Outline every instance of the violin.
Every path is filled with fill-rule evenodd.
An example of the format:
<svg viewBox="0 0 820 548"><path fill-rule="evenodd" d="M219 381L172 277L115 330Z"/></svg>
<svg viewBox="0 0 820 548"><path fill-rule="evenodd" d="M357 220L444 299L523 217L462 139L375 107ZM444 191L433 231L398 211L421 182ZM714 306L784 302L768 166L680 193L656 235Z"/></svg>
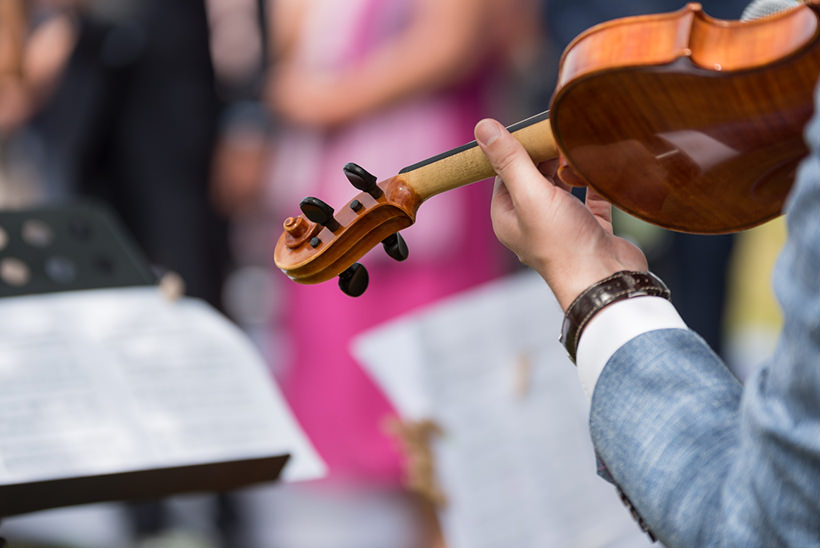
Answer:
<svg viewBox="0 0 820 548"><path fill-rule="evenodd" d="M779 215L800 162L808 153L801 134L813 111L813 93L820 74L820 0L810 0L794 8L752 21L727 21L710 18L696 2L672 13L635 16L603 23L580 34L564 51L549 110L508 127L536 163L558 158L558 178L573 186L590 186L620 209L650 223L676 231L707 234L728 233L756 226ZM410 166L382 182L353 162L343 167L346 177L360 192L337 211L314 196L300 202L301 215L287 218L274 254L275 264L294 281L307 284L319 283L338 276L341 289L352 297L362 294L368 285L368 272L356 261L380 242L393 259L406 260L409 250L398 232L414 223L421 203L436 195L495 175L493 169L475 141Z"/></svg>

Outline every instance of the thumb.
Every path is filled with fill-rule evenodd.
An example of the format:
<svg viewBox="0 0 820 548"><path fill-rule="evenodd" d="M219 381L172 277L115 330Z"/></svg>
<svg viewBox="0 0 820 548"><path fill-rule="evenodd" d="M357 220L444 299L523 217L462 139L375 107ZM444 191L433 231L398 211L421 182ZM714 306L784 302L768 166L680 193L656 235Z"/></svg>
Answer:
<svg viewBox="0 0 820 548"><path fill-rule="evenodd" d="M475 126L475 135L477 143L487 157L496 173L500 176L512 196L514 203L521 203L528 193L527 181L542 181L543 176L519 141L509 133L503 125L492 119L483 119Z"/></svg>

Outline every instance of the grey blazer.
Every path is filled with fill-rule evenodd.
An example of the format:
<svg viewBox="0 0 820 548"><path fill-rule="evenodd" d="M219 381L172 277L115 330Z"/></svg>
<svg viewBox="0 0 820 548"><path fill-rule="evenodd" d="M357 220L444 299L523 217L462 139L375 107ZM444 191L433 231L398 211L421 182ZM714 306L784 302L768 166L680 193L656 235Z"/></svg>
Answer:
<svg viewBox="0 0 820 548"><path fill-rule="evenodd" d="M675 329L649 331L625 344L610 358L594 389L590 421L593 443L609 474L656 536L670 547L753 546L820 546L820 119L816 115L805 131L811 154L802 164L786 207L789 237L775 270L774 287L784 313L785 325L774 356L741 387L719 358L691 331Z"/></svg>

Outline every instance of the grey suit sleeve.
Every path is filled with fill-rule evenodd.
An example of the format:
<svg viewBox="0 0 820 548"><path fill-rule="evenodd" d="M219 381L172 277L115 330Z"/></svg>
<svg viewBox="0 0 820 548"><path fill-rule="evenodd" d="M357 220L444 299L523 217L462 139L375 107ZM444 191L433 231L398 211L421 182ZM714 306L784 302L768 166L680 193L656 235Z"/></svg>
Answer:
<svg viewBox="0 0 820 548"><path fill-rule="evenodd" d="M685 330L659 330L640 335L619 349L608 362L594 390L590 422L595 447L615 482L622 488L654 533L669 546L820 546L820 159L820 121L814 119L805 134L812 153L802 165L787 207L789 238L776 267L774 284L784 315L784 328L774 356L741 387L722 363L696 334Z"/></svg>

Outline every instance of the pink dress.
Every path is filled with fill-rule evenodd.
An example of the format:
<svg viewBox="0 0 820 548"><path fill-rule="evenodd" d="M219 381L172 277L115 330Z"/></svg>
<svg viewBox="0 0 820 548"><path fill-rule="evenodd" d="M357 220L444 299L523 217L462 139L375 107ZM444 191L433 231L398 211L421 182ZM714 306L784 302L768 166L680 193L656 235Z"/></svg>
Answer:
<svg viewBox="0 0 820 548"><path fill-rule="evenodd" d="M410 251L409 259L399 264L391 259L378 246L362 259L370 274L370 286L362 297L352 298L343 294L335 281L307 286L283 281L284 299L280 325L290 346L288 362L279 380L295 415L329 466L330 479L396 486L402 477L402 460L396 441L384 432L384 419L396 414L389 401L350 355L350 339L367 329L436 300L492 279L502 272L502 248L493 235L489 214L491 183L486 181L434 197L420 207L416 224L402 232ZM472 140L472 127L486 112L481 94L486 75L476 75L456 88L413 99L374 114L329 134L294 130L284 133L277 146L280 159L271 179L272 198L284 216L298 214L298 200L311 194L336 207L345 203L357 192L343 176L342 167L348 162L356 162L382 180L396 174L401 168ZM339 68L354 61L405 22L411 0L320 0L309 24L309 39L302 45L305 61Z"/></svg>

